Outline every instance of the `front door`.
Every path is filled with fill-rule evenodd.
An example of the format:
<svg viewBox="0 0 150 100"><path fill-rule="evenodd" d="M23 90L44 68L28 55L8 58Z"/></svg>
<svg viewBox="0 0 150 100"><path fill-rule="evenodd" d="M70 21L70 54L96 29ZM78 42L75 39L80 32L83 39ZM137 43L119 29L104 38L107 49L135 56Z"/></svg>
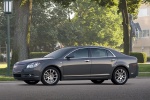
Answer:
<svg viewBox="0 0 150 100"><path fill-rule="evenodd" d="M82 49L78 49L73 52L66 57L63 62L63 67L62 65L63 69L63 77L66 79L83 79L89 77L90 75L91 61L89 57L89 50L86 48L80 48ZM66 58L69 57L71 58Z"/></svg>

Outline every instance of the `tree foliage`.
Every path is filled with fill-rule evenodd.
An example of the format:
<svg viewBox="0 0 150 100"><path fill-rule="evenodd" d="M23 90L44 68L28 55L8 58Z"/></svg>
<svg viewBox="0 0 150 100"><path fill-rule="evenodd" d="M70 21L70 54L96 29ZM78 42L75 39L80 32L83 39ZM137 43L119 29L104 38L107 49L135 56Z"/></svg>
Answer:
<svg viewBox="0 0 150 100"><path fill-rule="evenodd" d="M37 33L42 36L39 31L40 30L42 30L42 33L47 33L48 36L46 37L53 37L53 33L55 33L56 36L54 36L56 38L50 39L52 40L56 40L58 39L63 42L61 37L58 36L62 36L61 32L63 33L67 33L67 28L65 26L66 25L67 26L73 30L69 32L68 33L73 33L74 38L72 37L75 40L77 40L76 44L90 44L99 43L104 41L95 41L99 39L95 38L93 38L93 33L95 36L99 36L99 38L103 37L107 34L104 34L104 30L98 30L98 28L102 28L105 29L106 27L109 28L106 33L114 32L115 31L119 29L110 30L112 27L112 25L96 25L96 23L103 23L103 21L99 22L95 19L92 19L92 17L96 17L95 16L93 12L97 11L95 9L101 9L100 12L102 9L97 6L97 8L92 9L94 8L89 9L90 6L86 9L90 12L91 9L91 13L90 13L86 14L86 10L83 9L85 12L82 11L82 9L76 9L75 12L80 12L75 14L79 16L79 18L72 19L73 24L70 25L70 23L66 21L61 21L61 23L55 24L51 24L51 26L47 23L53 21L52 19L48 19L45 23L51 29L50 31L44 27L40 24L36 26L36 24L32 26L34 28L33 33L35 35ZM19 60L27 59L28 58L27 53L28 55L27 44L28 36L27 34L29 30L29 26L28 28L29 22L27 21L31 21L29 19L30 14L29 13L29 8L30 2L28 2L33 0L14 0L14 16L15 14L14 40L13 44L14 46L13 51L16 51L13 54L15 58L14 61L15 62ZM69 7L79 1L75 0L35 0L33 1L35 4L39 4L41 7L45 8L47 3L52 2L58 3L62 5L64 7ZM117 6L119 7L119 11L121 11L121 9L125 9L121 5L122 0L90 0L93 1L101 7L107 7L107 9L111 9L111 7ZM141 0L127 0L128 8L128 12L133 13L131 14L137 15L138 8L141 2ZM112 16L110 13L106 14L106 11L104 14L111 16ZM82 39L87 42L88 43L84 43L82 40ZM89 40L93 40L95 42L93 43ZM87 36L85 35L90 35L88 36L92 38L85 37ZM85 3L83 7L86 6L87 3ZM52 27L56 28L53 31ZM74 31L77 36L74 36ZM1 4L3 0L0 0L0 2ZM88 20L91 22L84 22ZM63 28L64 27L64 28L65 31L62 31ZM91 1L85 0L83 0L89 2ZM81 7L81 4L77 4ZM55 20L57 22L61 20ZM79 42L79 38L83 38L80 40ZM64 23L66 24L63 26L63 22ZM148 2L149 2L149 0L145 0ZM113 12L116 14L116 13L114 10ZM90 34L85 34L85 33L89 33ZM34 27L38 27L37 29ZM56 31L56 29L58 30L60 31ZM36 43L34 42L32 41L32 43ZM105 16L108 18L110 17ZM108 22L110 23L109 19ZM117 10L117 8L114 9ZM106 36L109 37L109 36L110 35ZM110 37L112 37L111 34ZM108 39L106 38L105 38L106 40ZM42 43L45 44L45 43L46 42ZM104 44L107 45L109 44Z"/></svg>
<svg viewBox="0 0 150 100"><path fill-rule="evenodd" d="M57 33L58 25L64 22L67 18L67 14L66 9L63 9L60 5L52 3L53 2L48 2L50 3L45 4L45 6L44 8L39 5L35 4L33 6L32 23L31 32L31 44L30 49L33 51L38 51L37 47L40 51L42 49L49 52L52 51L55 46L55 45L58 40L57 36L58 32Z"/></svg>
<svg viewBox="0 0 150 100"><path fill-rule="evenodd" d="M106 7L97 7L99 6L94 3L91 3L90 0L77 0L75 6L74 4L73 9L75 12L75 18L71 20L71 22L66 21L65 24L61 25L61 26L58 31L60 36L58 37L61 42L68 46L69 45L92 45L107 46L115 48L120 46L122 43L122 39L121 20L121 16L117 14L116 9L117 11L117 7L108 8Z"/></svg>

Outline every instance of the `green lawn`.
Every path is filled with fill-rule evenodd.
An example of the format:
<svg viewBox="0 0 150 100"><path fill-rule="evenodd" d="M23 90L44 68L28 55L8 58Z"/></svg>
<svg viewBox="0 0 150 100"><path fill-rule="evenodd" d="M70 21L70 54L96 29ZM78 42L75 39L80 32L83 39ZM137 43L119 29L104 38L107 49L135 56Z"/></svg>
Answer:
<svg viewBox="0 0 150 100"><path fill-rule="evenodd" d="M8 78L7 73L7 64L5 63L0 63L0 81L14 81L14 78L12 76L12 67L10 70L10 75ZM150 72L150 64L145 64L139 63L139 72ZM144 77L150 77L150 73L139 73L139 75L137 76Z"/></svg>
<svg viewBox="0 0 150 100"><path fill-rule="evenodd" d="M138 77L139 76L140 77L150 77L150 73L139 73Z"/></svg>
<svg viewBox="0 0 150 100"><path fill-rule="evenodd" d="M0 63L0 75L1 75L4 76L2 75L6 76L7 74L7 64L5 63ZM12 75L12 67L10 70L10 75Z"/></svg>
<svg viewBox="0 0 150 100"><path fill-rule="evenodd" d="M5 63L0 63L0 68L6 68L7 66L7 64Z"/></svg>
<svg viewBox="0 0 150 100"><path fill-rule="evenodd" d="M10 76L7 76L7 64L5 63L0 63L0 81L14 81L15 80L12 76L12 68L10 71Z"/></svg>
<svg viewBox="0 0 150 100"><path fill-rule="evenodd" d="M0 76L0 81L13 81L16 80L12 77L4 76Z"/></svg>
<svg viewBox="0 0 150 100"><path fill-rule="evenodd" d="M150 72L150 64L145 64L139 63L139 72Z"/></svg>

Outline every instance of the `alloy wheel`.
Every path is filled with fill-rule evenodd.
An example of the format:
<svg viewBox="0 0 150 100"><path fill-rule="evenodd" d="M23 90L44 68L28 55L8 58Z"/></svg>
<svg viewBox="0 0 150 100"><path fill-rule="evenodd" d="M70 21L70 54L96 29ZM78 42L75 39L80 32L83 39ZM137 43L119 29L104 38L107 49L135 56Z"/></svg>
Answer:
<svg viewBox="0 0 150 100"><path fill-rule="evenodd" d="M48 68L44 71L42 76L42 80L41 80L43 84L48 85L53 85L57 84L57 83L59 80L60 75L57 69L52 67L51 67L49 68Z"/></svg>

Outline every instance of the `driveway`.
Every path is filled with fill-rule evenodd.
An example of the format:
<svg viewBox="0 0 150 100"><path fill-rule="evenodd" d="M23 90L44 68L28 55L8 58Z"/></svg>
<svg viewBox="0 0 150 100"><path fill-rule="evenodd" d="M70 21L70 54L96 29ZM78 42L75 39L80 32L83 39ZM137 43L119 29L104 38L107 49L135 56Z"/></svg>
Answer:
<svg viewBox="0 0 150 100"><path fill-rule="evenodd" d="M58 83L58 85L54 86L45 86L40 83L34 86L28 85L21 81L11 82L0 82L0 100L150 100L150 78L137 78L135 79L129 79L127 83L124 85L113 85L111 81L106 81L102 84L100 85L96 85L89 81L63 81Z"/></svg>

